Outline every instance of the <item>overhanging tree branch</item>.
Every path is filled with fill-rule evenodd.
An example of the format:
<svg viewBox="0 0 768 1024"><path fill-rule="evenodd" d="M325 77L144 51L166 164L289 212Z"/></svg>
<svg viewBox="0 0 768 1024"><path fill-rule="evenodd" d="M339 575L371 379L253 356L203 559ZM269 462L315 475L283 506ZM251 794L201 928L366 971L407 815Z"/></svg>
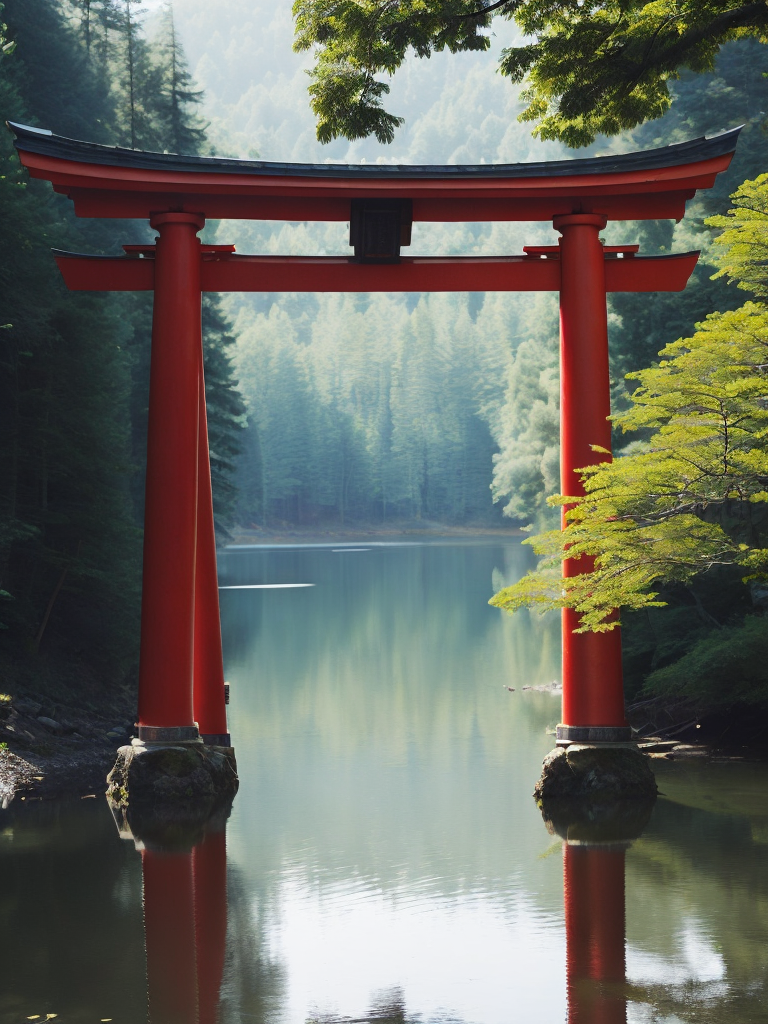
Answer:
<svg viewBox="0 0 768 1024"><path fill-rule="evenodd" d="M519 8L523 0L497 0L497 2L492 3L486 7L481 8L471 12L454 16L458 20L470 19L484 16L503 7L508 7L512 13Z"/></svg>

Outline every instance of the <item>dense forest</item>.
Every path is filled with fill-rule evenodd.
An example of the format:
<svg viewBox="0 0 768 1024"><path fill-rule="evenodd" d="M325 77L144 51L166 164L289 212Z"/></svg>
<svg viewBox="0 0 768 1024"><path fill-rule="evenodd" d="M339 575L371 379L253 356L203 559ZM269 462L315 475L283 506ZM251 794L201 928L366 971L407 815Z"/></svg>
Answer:
<svg viewBox="0 0 768 1024"><path fill-rule="evenodd" d="M0 259L0 365L0 664L7 690L34 684L36 689L112 685L134 678L137 653L151 303L144 296L68 294L50 257L50 247L104 253L119 252L123 242L149 241L146 224L76 221L69 202L22 174L9 132L0 138L3 171L0 179L3 243ZM6 45L0 60L0 106L6 119L45 126L65 135L118 145L195 152L206 149L205 124L198 114L199 94L192 85L170 7L164 10L151 38L143 31L140 9L134 0L55 2L51 0L9 0L2 7ZM216 301L205 300L206 389L209 402L217 513L221 529L231 524L234 501L233 468L239 445L243 408L233 380L229 352L234 339Z"/></svg>

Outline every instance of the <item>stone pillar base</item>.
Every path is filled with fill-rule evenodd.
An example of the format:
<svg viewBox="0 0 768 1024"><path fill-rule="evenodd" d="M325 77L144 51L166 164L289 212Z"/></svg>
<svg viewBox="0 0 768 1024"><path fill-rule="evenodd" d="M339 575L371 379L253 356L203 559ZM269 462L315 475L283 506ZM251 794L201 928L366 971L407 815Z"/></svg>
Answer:
<svg viewBox="0 0 768 1024"><path fill-rule="evenodd" d="M201 743L187 744L144 744L135 741L118 749L116 762L107 778L107 795L120 832L130 838L139 839L146 845L186 847L199 840L209 822L223 809L228 810L239 786L234 749Z"/></svg>

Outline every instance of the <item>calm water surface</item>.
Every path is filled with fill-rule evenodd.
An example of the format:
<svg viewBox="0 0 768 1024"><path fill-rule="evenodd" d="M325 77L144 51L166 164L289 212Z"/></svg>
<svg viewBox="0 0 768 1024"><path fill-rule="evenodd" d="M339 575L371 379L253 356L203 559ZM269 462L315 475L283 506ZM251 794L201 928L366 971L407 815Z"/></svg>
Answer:
<svg viewBox="0 0 768 1024"><path fill-rule="evenodd" d="M119 837L102 799L12 807L0 823L0 1020L14 1024L55 1013L57 1024L144 1024L224 1024L377 1021L461 1024L762 1023L768 1021L768 768L760 765L657 762L662 797L643 835L627 851L568 847L547 832L530 794L559 715L558 698L522 687L548 684L559 677L558 625L554 619L504 616L486 604L495 589L522 574L528 556L516 541L466 543L347 545L226 551L220 562L221 584L234 589L222 590L226 674L232 685L231 723L242 783L227 830L193 855L147 864L147 920L153 919L147 959L140 852ZM198 902L197 983L183 955L193 947L191 870ZM613 983L597 989L586 977L600 960ZM226 842L226 933L222 881L216 858ZM312 583L312 587L268 589L263 584ZM619 898L625 873L626 926ZM570 908L566 935L564 867Z"/></svg>

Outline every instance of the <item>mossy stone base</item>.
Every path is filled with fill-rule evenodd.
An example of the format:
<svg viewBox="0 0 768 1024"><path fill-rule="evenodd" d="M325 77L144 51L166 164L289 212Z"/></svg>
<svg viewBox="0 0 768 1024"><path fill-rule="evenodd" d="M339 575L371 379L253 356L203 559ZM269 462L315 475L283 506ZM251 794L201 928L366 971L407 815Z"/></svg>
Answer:
<svg viewBox="0 0 768 1024"><path fill-rule="evenodd" d="M237 768L233 749L209 746L201 743L173 745L129 745L119 748L116 762L107 778L107 796L117 821L124 823L126 832L147 845L180 846L190 845L205 829L206 825L224 809L228 811L238 787Z"/></svg>
<svg viewBox="0 0 768 1024"><path fill-rule="evenodd" d="M544 760L541 777L536 784L533 794L539 802L552 799L561 800L613 801L620 800L654 800L658 790L648 757L640 752L634 744L608 746L574 745L554 749Z"/></svg>

